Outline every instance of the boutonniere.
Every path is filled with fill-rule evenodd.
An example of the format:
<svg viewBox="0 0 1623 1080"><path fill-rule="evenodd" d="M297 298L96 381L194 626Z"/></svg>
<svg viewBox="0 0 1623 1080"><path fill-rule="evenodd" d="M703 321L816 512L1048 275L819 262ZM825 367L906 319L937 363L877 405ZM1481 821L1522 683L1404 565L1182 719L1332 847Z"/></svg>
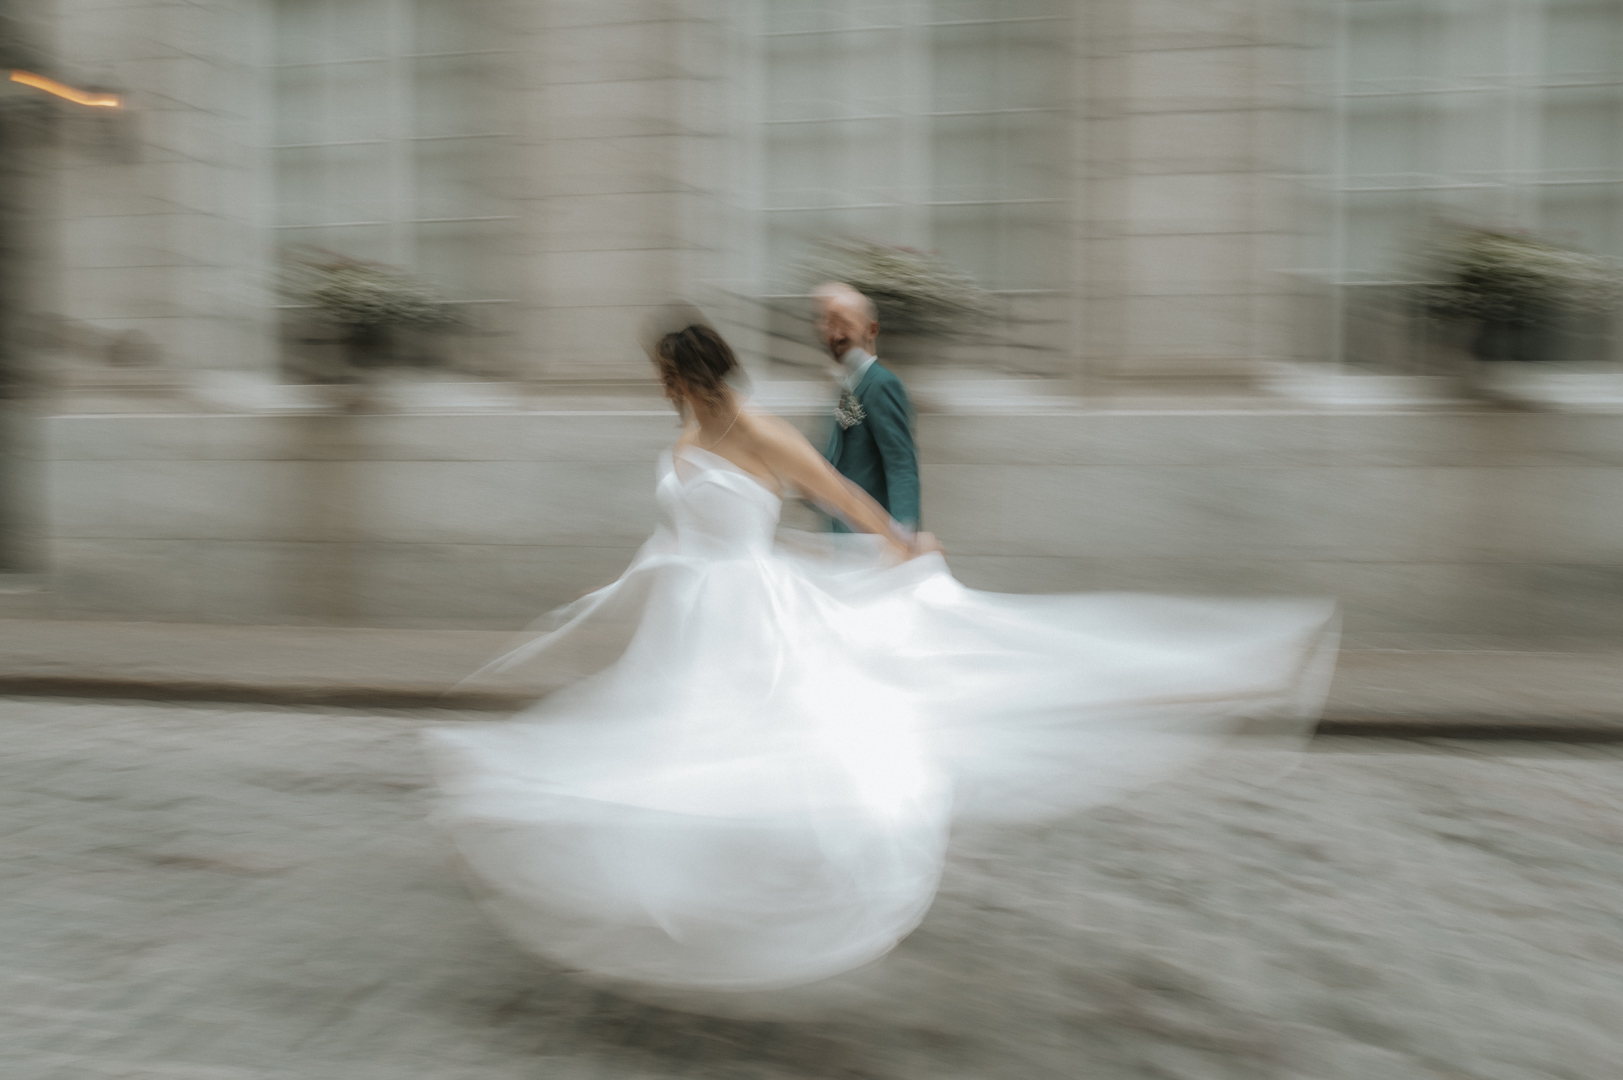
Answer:
<svg viewBox="0 0 1623 1080"><path fill-rule="evenodd" d="M843 391L835 411L836 419L842 429L849 429L862 421L866 415L861 403L851 391Z"/></svg>

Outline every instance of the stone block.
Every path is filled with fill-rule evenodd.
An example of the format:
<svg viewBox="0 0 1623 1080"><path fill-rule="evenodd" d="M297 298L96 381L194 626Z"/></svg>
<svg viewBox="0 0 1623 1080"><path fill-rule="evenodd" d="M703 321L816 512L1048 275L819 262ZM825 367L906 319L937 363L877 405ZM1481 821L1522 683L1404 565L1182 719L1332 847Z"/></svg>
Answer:
<svg viewBox="0 0 1623 1080"><path fill-rule="evenodd" d="M589 590L612 582L626 567L635 551L635 546L562 546L447 544L382 544L367 544L358 554L357 604L359 614L370 619L493 620L522 626Z"/></svg>
<svg viewBox="0 0 1623 1080"><path fill-rule="evenodd" d="M1623 465L1623 414L1527 413L1516 416L1514 426L1519 436L1514 445L1533 464L1611 467ZM1508 417L1500 420L1500 426L1507 426Z"/></svg>
<svg viewBox="0 0 1623 1080"><path fill-rule="evenodd" d="M1186 50L1251 45L1271 28L1259 25L1257 0L1135 0L1130 9L1131 38L1134 49L1167 49Z"/></svg>
<svg viewBox="0 0 1623 1080"><path fill-rule="evenodd" d="M1609 565L1536 565L1506 569L1516 574L1523 587L1526 606L1523 615L1533 633L1582 639L1615 639L1623 636L1623 567L1615 562Z"/></svg>
<svg viewBox="0 0 1623 1080"><path fill-rule="evenodd" d="M1327 439L1322 417L1303 413L1273 413L1251 416L1212 412L1121 413L1103 412L1088 416L1084 422L1093 434L1094 448L1089 459L1096 464L1127 465L1242 466L1309 466L1333 464L1339 460Z"/></svg>
<svg viewBox="0 0 1623 1080"><path fill-rule="evenodd" d="M358 419L355 453L371 460L468 461L521 461L621 463L648 468L650 477L658 454L673 442L680 428L673 413L628 411L624 413L578 412L403 416L377 416Z"/></svg>
<svg viewBox="0 0 1623 1080"><path fill-rule="evenodd" d="M1007 417L928 414L918 417L916 436L921 460L932 465L1077 465L1098 462L1101 415L1024 416L1021 423L1011 424Z"/></svg>
<svg viewBox="0 0 1623 1080"><path fill-rule="evenodd" d="M1130 110L1135 113L1251 109L1272 104L1272 99L1258 84L1260 58L1256 49L1248 47L1218 47L1214 48L1170 49L1135 52L1127 59L1132 91Z"/></svg>
<svg viewBox="0 0 1623 1080"><path fill-rule="evenodd" d="M177 294L174 267L127 267L64 267L59 274L62 310L71 318L89 321L108 319L148 318L188 314L194 299Z"/></svg>
<svg viewBox="0 0 1623 1080"><path fill-rule="evenodd" d="M149 162L113 163L81 161L68 168L61 168L54 179L63 220L103 216L134 216L173 213L174 205L165 195L158 164Z"/></svg>
<svg viewBox="0 0 1623 1080"><path fill-rule="evenodd" d="M950 549L976 555L1036 555L1093 558L1175 557L1198 560L1304 558L1324 547L1323 519L1313 513L1318 483L1311 470L1234 468L1058 466L1035 469L1007 466L927 466L922 473L925 519Z"/></svg>
<svg viewBox="0 0 1623 1080"><path fill-rule="evenodd" d="M56 19L58 40L63 51L81 64L100 63L137 59L172 58L182 53L178 44L169 40L163 6L122 2L92 5L80 3L60 8Z"/></svg>
<svg viewBox="0 0 1623 1080"><path fill-rule="evenodd" d="M1134 176L1121 182L1127 186L1126 217L1119 223L1122 231L1132 234L1244 233L1255 231L1254 205L1257 181L1254 177L1239 173L1201 173Z"/></svg>
<svg viewBox="0 0 1623 1080"><path fill-rule="evenodd" d="M1254 171L1258 166L1256 131L1260 119L1254 110L1215 111L1201 110L1189 112L1164 112L1133 115L1124 120L1124 136L1130 146L1128 164L1133 173L1193 174Z"/></svg>
<svg viewBox="0 0 1623 1080"><path fill-rule="evenodd" d="M533 240L539 251L578 252L675 248L682 246L686 212L693 197L678 192L663 191L642 193L559 195L545 201L544 228Z"/></svg>
<svg viewBox="0 0 1623 1080"><path fill-rule="evenodd" d="M258 15L251 7L232 4L212 5L158 3L143 7L150 13L152 33L182 55L197 57L221 57L232 54L232 44L255 31ZM237 59L248 59L239 53Z"/></svg>
<svg viewBox="0 0 1623 1080"><path fill-rule="evenodd" d="M328 607L343 584L333 580L331 551L343 545L306 541L254 541L215 542L198 545L194 585L195 603L201 616L211 619L296 623L337 613Z"/></svg>
<svg viewBox="0 0 1623 1080"><path fill-rule="evenodd" d="M536 30L642 23L697 17L703 14L707 5L695 0L550 0L550 2L525 6L533 13Z"/></svg>
<svg viewBox="0 0 1623 1080"><path fill-rule="evenodd" d="M226 167L212 162L181 159L152 163L150 184L162 190L164 196L176 206L197 213L249 218L258 212L257 204L243 200L244 185L248 180L239 169Z"/></svg>
<svg viewBox="0 0 1623 1080"><path fill-rule="evenodd" d="M1287 581L1302 595L1330 595L1341 601L1344 633L1354 642L1368 635L1425 634L1491 638L1536 636L1546 631L1517 575L1495 566L1439 562L1402 562L1340 560L1308 561L1275 568L1281 581Z"/></svg>
<svg viewBox="0 0 1623 1080"><path fill-rule="evenodd" d="M164 244L180 262L228 267L227 273L234 275L251 274L256 270L252 257L258 250L259 232L251 222L211 214L179 213L166 216L164 224ZM240 262L226 256L228 252L249 253L251 259ZM255 296L254 300L261 305L271 297ZM268 252L261 257L267 267L270 260Z"/></svg>
<svg viewBox="0 0 1623 1080"><path fill-rule="evenodd" d="M582 137L544 141L535 148L535 163L529 174L544 186L544 192L550 196L656 193L679 191L683 186L682 138L673 134L617 137Z"/></svg>
<svg viewBox="0 0 1623 1080"><path fill-rule="evenodd" d="M1470 561L1485 557L1494 539L1486 530L1489 490L1486 473L1471 469L1410 466L1337 466L1315 471L1314 500L1306 509L1316 518L1320 550L1353 561L1431 562Z"/></svg>
<svg viewBox="0 0 1623 1080"><path fill-rule="evenodd" d="M575 545L640 543L651 532L654 520L652 464L521 462L371 461L353 464L357 536L398 542L549 544Z"/></svg>
<svg viewBox="0 0 1623 1080"><path fill-rule="evenodd" d="M150 110L163 111L176 109L208 111L216 104L223 72L205 56L181 54L123 60L118 65L120 80L135 103Z"/></svg>
<svg viewBox="0 0 1623 1080"><path fill-rule="evenodd" d="M348 465L351 538L402 543L533 543L542 526L543 510L536 465L529 462L495 461L360 461Z"/></svg>
<svg viewBox="0 0 1623 1080"><path fill-rule="evenodd" d="M1551 466L1518 470L1509 491L1499 493L1503 510L1494 523L1502 530L1500 545L1505 557L1581 565L1623 565L1623 473L1616 469Z"/></svg>
<svg viewBox="0 0 1623 1080"><path fill-rule="evenodd" d="M1347 465L1486 466L1524 464L1527 415L1495 413L1370 412L1326 415L1315 418L1328 441L1333 461Z"/></svg>
<svg viewBox="0 0 1623 1080"><path fill-rule="evenodd" d="M104 538L54 537L48 546L54 608L64 614L135 614L154 619L191 619L208 617L202 608L197 572L198 545L195 541Z"/></svg>
<svg viewBox="0 0 1623 1080"><path fill-rule="evenodd" d="M548 112L547 133L552 139L606 138L682 135L683 131L677 107L683 87L682 80L644 78L621 81L558 84L549 87L546 96Z"/></svg>
<svg viewBox="0 0 1623 1080"><path fill-rule="evenodd" d="M43 466L40 489L45 501L42 524L50 537L73 537L119 535L123 527L120 496L126 464L115 461L50 461Z"/></svg>
<svg viewBox="0 0 1623 1080"><path fill-rule="evenodd" d="M637 305L558 306L536 309L531 316L531 333L545 346L545 355L535 358L537 366L552 374L561 365L579 367L583 361L625 366L639 378L654 378L653 369L638 341L639 326L647 316L660 310L662 303Z"/></svg>
<svg viewBox="0 0 1623 1080"><path fill-rule="evenodd" d="M51 464L46 477L47 517L54 535L74 537L210 540L243 539L298 539L306 521L299 511L304 494L296 465L262 461L140 460L59 462Z"/></svg>
<svg viewBox="0 0 1623 1080"><path fill-rule="evenodd" d="M141 214L120 216L68 217L60 223L58 254L64 268L117 268L167 266L182 260L170 247L166 226L168 214Z"/></svg>
<svg viewBox="0 0 1623 1080"><path fill-rule="evenodd" d="M1073 558L1030 556L962 555L948 551L948 563L955 577L966 586L987 591L1015 593L1059 593L1092 590L1100 577L1103 568L1096 560Z"/></svg>
<svg viewBox="0 0 1623 1080"><path fill-rule="evenodd" d="M142 155L150 159L167 157L204 162L216 165L233 164L234 153L228 137L228 123L219 116L188 103L165 108L153 108L143 114L141 131ZM212 102L224 87L215 85L212 77L204 88L191 90L193 94L206 95Z"/></svg>
<svg viewBox="0 0 1623 1080"><path fill-rule="evenodd" d="M652 307L670 303L691 285L681 277L681 253L670 249L645 249L628 251L591 251L547 252L536 256L538 275L543 284L546 304L556 307Z"/></svg>
<svg viewBox="0 0 1623 1080"><path fill-rule="evenodd" d="M677 22L652 20L605 22L590 25L554 26L538 39L544 78L551 84L603 83L648 79L671 79L685 74Z"/></svg>
<svg viewBox="0 0 1623 1080"><path fill-rule="evenodd" d="M1150 296L1179 295L1246 295L1257 291L1262 285L1257 264L1257 243L1252 234L1234 234L1135 236L1124 239L1127 274L1126 289L1132 294Z"/></svg>
<svg viewBox="0 0 1623 1080"><path fill-rule="evenodd" d="M1127 352L1138 357L1250 357L1253 334L1251 303L1248 296L1165 296L1137 295L1127 299Z"/></svg>
<svg viewBox="0 0 1623 1080"><path fill-rule="evenodd" d="M191 459L210 456L211 427L206 418L181 418L173 416L85 416L48 416L40 419L41 457L53 463L100 461L117 462L166 459ZM231 418L240 427L253 427L257 418Z"/></svg>

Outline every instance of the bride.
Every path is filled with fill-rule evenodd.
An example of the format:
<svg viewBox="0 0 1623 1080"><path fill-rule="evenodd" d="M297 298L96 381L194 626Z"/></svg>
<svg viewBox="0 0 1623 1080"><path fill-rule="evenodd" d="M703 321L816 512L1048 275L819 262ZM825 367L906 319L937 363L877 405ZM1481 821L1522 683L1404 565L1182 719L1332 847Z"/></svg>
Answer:
<svg viewBox="0 0 1623 1080"><path fill-rule="evenodd" d="M982 593L958 584L929 534L911 535L836 471L784 420L750 409L727 384L736 358L716 331L701 323L661 337L651 352L667 394L687 419L678 441L660 460L658 529L618 580L555 613L556 628L491 666L545 663L585 644L615 657L607 666L504 723L439 728L428 734L444 796L439 814L498 922L525 947L591 975L667 987L736 992L801 985L856 968L883 955L922 921L935 892L954 818L1019 821L1070 813L1163 775L1245 722L1312 720L1322 702L1336 646L1330 602L1186 599L1124 594L1035 596ZM814 501L864 535L794 536L777 528L783 498L791 491Z"/></svg>

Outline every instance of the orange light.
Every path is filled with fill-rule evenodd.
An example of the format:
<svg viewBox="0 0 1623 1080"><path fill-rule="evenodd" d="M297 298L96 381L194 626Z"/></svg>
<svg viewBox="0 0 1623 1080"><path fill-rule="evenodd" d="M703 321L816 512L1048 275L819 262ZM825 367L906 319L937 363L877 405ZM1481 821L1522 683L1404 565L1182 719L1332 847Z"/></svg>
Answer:
<svg viewBox="0 0 1623 1080"><path fill-rule="evenodd" d="M28 85L73 102L86 106L120 108L122 103L118 95L107 93L90 93L73 88L44 76L21 70L13 70L10 75L10 81Z"/></svg>

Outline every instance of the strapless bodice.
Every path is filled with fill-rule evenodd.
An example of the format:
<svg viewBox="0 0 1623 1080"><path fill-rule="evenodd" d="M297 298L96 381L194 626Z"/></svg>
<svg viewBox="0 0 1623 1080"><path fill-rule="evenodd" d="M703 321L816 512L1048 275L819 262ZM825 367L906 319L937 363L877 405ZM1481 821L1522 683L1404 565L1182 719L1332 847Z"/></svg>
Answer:
<svg viewBox="0 0 1623 1080"><path fill-rule="evenodd" d="M693 447L682 447L666 452L661 458L661 475L657 495L661 525L674 553L706 558L749 558L770 553L783 503L756 478L721 456Z"/></svg>

